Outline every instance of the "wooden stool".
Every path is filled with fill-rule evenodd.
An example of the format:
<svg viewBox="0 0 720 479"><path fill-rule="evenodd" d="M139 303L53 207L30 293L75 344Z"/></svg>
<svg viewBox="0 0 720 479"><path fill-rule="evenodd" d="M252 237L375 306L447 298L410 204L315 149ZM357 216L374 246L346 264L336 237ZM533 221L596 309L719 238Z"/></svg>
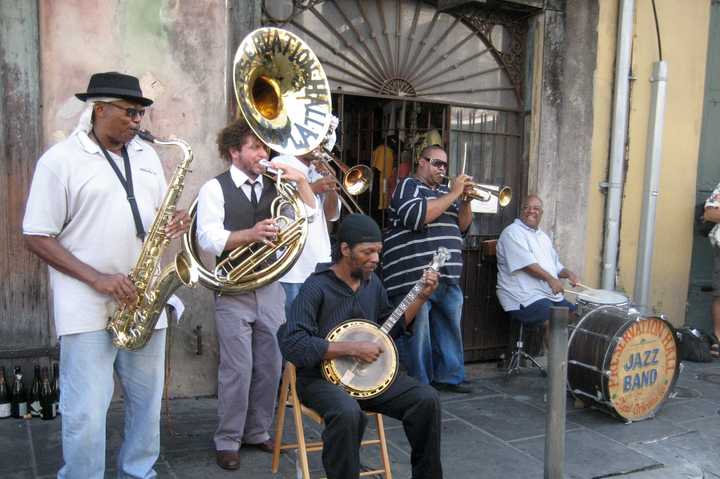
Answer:
<svg viewBox="0 0 720 479"><path fill-rule="evenodd" d="M296 368L292 363L286 362L281 385L273 451L272 472L277 473L279 466L281 450L298 449L298 458L303 475L303 479L310 479L309 467L307 453L321 451L323 447L322 441L310 442L305 441L303 421L302 414L306 415L318 424L323 424L322 418L316 411L301 404L296 391ZM381 414L371 412L366 414L376 419L378 439L362 440L361 446L375 445L379 446L383 468L361 472L359 476L366 476L382 474L387 479L392 479L392 475L386 441L383 419ZM284 429L285 415L287 407L291 407L294 420L297 439L297 443L287 444L282 444L282 437Z"/></svg>

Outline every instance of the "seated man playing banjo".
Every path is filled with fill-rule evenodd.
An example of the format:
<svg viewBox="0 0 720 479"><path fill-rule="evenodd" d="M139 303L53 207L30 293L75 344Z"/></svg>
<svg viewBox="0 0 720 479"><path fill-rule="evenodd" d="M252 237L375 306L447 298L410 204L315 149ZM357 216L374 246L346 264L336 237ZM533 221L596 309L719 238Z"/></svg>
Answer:
<svg viewBox="0 0 720 479"><path fill-rule="evenodd" d="M402 373L397 373L394 381L378 395L358 400L347 384L336 385L323 378L321 363L339 359L354 359L355 368L372 365L384 356L397 354L390 341L391 350L383 350L378 341L331 341L324 338L342 323L353 318L363 318L378 325L393 311L382 283L374 273L379 261L382 245L381 230L369 216L352 213L339 226L332 264L318 265L316 272L307 279L292 306L286 324L277 332L283 357L297 366L297 391L301 401L324 417L325 428L322 435L324 445L322 459L328 479L350 479L359 477L360 469L359 447L367 421L364 411L376 412L401 420L412 448L412 478L443 478L440 455L441 417L439 398L435 390ZM400 334L412 321L419 308L435 290L438 281L436 272L428 269L414 290L416 297L410 296L397 309L404 308L404 321L398 321L390 331L390 337ZM342 376L343 384L349 375L349 371ZM391 317L398 318L398 310ZM396 367L398 361L390 361Z"/></svg>

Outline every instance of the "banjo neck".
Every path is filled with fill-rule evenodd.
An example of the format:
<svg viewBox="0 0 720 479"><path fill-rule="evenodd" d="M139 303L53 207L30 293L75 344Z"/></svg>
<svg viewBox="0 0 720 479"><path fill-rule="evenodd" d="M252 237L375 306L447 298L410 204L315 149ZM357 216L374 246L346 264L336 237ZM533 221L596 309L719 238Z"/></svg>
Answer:
<svg viewBox="0 0 720 479"><path fill-rule="evenodd" d="M414 303L423 288L423 279L421 277L379 329L388 336L390 331L397 322L403 315L412 303ZM440 247L435 254L430 264L424 272L431 271L438 272L440 269L451 256L445 247Z"/></svg>
<svg viewBox="0 0 720 479"><path fill-rule="evenodd" d="M397 322L404 314L409 307L417 298L423 286L422 277L412 288L382 325L379 329L387 335ZM433 268L428 268L429 270Z"/></svg>

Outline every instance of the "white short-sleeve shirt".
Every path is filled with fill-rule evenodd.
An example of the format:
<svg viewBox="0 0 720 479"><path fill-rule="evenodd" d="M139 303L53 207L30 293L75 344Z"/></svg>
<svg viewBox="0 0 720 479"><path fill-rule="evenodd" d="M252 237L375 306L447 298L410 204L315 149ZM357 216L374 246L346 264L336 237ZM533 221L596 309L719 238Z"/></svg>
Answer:
<svg viewBox="0 0 720 479"><path fill-rule="evenodd" d="M521 269L527 266L536 263L551 275L557 278L564 267L560 262L556 251L549 237L542 230L530 228L519 219L515 219L513 223L507 226L501 234L497 244L497 261L498 265L497 286L497 292L498 298L504 310L509 311L517 310L543 298L559 301L563 299L562 294L553 294L549 285L543 280L534 277Z"/></svg>
<svg viewBox="0 0 720 479"><path fill-rule="evenodd" d="M84 132L78 132L52 147L40 157L35 169L23 222L23 234L55 237L69 252L101 273L110 274L127 274L133 268L142 248L142 241L137 237L134 221L125 190L100 149ZM53 298L55 324L58 336L101 330L105 328L114 301L112 297L99 293L84 283L50 267L49 272ZM166 183L161 163L155 151L136 137L127 146L131 168L134 192L145 231L149 231L158 209L162 203L166 188ZM124 170L122 157L109 153L124 176ZM168 324L163 314L155 327L164 328Z"/></svg>
<svg viewBox="0 0 720 479"><path fill-rule="evenodd" d="M325 194L315 194L316 204L314 218L309 224L307 238L301 254L291 269L279 281L283 283L303 283L315 270L317 263L331 263L331 247L327 221L335 221L339 218L340 206L340 199L337 200L337 215L333 218L326 218L324 211ZM294 156L282 155L274 158L274 161L288 165L303 173L311 184L323 176L315 170L314 166L308 166Z"/></svg>

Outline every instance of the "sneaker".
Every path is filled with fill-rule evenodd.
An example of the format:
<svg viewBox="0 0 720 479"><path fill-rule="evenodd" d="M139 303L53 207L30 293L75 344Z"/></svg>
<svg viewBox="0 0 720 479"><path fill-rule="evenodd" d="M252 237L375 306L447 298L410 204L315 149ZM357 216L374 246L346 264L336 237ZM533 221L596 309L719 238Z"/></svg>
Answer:
<svg viewBox="0 0 720 479"><path fill-rule="evenodd" d="M473 392L473 388L468 385L462 384L452 384L448 383L432 382L431 384L436 390L454 393L467 394Z"/></svg>

